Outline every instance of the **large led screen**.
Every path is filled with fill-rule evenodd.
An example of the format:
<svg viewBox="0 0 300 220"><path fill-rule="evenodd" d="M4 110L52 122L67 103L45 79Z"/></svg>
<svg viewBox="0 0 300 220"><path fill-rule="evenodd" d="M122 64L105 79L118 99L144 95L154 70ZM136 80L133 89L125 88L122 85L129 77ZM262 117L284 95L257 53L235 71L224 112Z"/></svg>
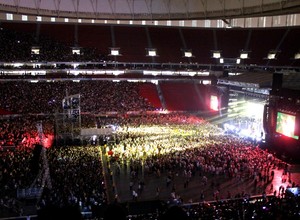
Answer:
<svg viewBox="0 0 300 220"><path fill-rule="evenodd" d="M210 104L210 109L216 111L220 110L219 109L219 106L218 97L213 95L211 95Z"/></svg>
<svg viewBox="0 0 300 220"><path fill-rule="evenodd" d="M277 112L276 128L276 132L284 135L288 137L291 137L295 139L296 139L300 138L294 134L295 129L296 117L296 116L280 112Z"/></svg>

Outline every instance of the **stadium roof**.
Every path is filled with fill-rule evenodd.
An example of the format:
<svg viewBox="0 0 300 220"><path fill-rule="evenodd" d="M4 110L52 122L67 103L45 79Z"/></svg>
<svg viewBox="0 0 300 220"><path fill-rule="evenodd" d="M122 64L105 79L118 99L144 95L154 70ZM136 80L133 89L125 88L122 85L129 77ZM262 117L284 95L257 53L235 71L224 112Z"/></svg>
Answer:
<svg viewBox="0 0 300 220"><path fill-rule="evenodd" d="M229 85L238 87L255 88L267 88L267 87L271 88L273 80L273 73L271 72L248 72L233 76L218 79L218 84L225 85ZM300 77L299 72L287 71L285 72L278 72L278 73L283 75L282 88L297 90L300 90Z"/></svg>
<svg viewBox="0 0 300 220"><path fill-rule="evenodd" d="M269 72L247 72L249 73L244 73L240 75L233 76L219 79L218 82L219 84L236 86L241 87L264 88L262 87L271 87L272 82L273 74Z"/></svg>
<svg viewBox="0 0 300 220"><path fill-rule="evenodd" d="M263 16L272 15L282 15L296 13L300 12L300 1L298 0L220 0L0 0L0 12L23 14L39 16L47 16L89 19L139 20L178 20L201 19L223 19L241 17Z"/></svg>

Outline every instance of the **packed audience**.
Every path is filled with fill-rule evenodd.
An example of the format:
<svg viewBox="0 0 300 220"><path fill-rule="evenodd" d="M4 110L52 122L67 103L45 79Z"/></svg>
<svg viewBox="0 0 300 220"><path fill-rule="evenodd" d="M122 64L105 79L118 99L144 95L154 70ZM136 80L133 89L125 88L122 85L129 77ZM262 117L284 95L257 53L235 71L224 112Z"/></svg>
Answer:
<svg viewBox="0 0 300 220"><path fill-rule="evenodd" d="M29 61L49 61L47 62L56 61L56 62L63 61L99 61L105 59L105 56L102 54L95 48L82 48L81 55L73 54L71 48L77 45L68 45L67 43L58 41L42 35L40 36L35 33L31 33L12 30L0 28L0 44L3 46L0 55L0 61L9 62L13 62L20 61L24 62ZM31 50L32 46L36 46L40 48L40 54L32 54Z"/></svg>
<svg viewBox="0 0 300 220"><path fill-rule="evenodd" d="M109 150L113 152L113 156L107 158L130 166L130 178L138 185L131 186L137 193L144 183L140 183L141 167L144 166L145 175L167 176L166 183L172 186L173 176L182 176L186 188L195 175L202 176L201 184L205 184L216 176L222 176L240 181L251 180L252 184L259 186L269 182L273 179L272 169L277 168L286 169L286 164L269 153L250 142L231 135L226 135L223 130L201 118L191 115L174 113L166 114L157 114L127 115L126 111L134 109L154 110L145 100L139 97L136 85L128 82L117 83L107 82L89 82L75 83L67 82L34 84L23 82L11 83L7 82L0 85L7 91L1 99L1 106L18 113L20 115L2 117L0 126L1 168L1 187L6 190L1 191L0 205L4 209L22 215L23 211L21 202L14 194L20 189L30 187L35 178L32 171L32 159L34 155L34 146L40 142L39 135L36 124L42 121L44 138L54 135L55 119L55 111L62 108L61 103L66 89L72 94L80 91L82 99L83 127L100 127L104 125L112 124L117 126L116 141L103 147L103 152L108 155ZM47 156L52 186L44 190L37 205L37 210L43 210L47 207L54 205L58 207L71 206L79 207L80 211L96 213L108 203L106 179L101 157L100 147L90 146L65 146L63 147L52 147L47 150ZM289 200L284 201L285 191L274 192L273 197L268 199L268 204L281 204L280 208L274 210L260 201L245 203L245 198L249 200L249 194L224 196L224 192L216 191L214 196L215 202L207 204L204 199L195 205L186 206L175 188L166 202L170 205L181 205L189 220L198 218L209 219L212 215L216 218L244 215L246 219L259 216L296 216L297 207L290 207L294 211L287 212L283 207L290 206ZM115 111L119 113L115 117L99 116L93 114L98 109L105 111ZM131 219L149 219L149 215L130 216ZM159 218L158 213L151 213L152 218ZM34 97L26 97L30 90ZM153 194L153 199L160 198L158 194ZM38 100L35 106L31 100ZM262 206L269 211L261 210ZM298 186L296 182L290 185ZM116 91L113 94L107 91ZM94 100L99 97L99 102ZM33 115L32 112L41 114ZM134 201L139 201L137 196ZM224 198L230 199L224 202Z"/></svg>
<svg viewBox="0 0 300 220"><path fill-rule="evenodd" d="M140 83L133 83L124 81L120 82L104 81L90 81L72 82L73 81L54 82L43 82L37 83L14 81L0 83L0 90L5 91L0 98L0 108L18 114L51 113L62 112L62 101L66 96L71 95L80 94L81 105L81 111L84 112L97 113L113 111L118 112L125 112L133 110L138 111L154 110L150 103L144 98L139 95L139 87Z"/></svg>
<svg viewBox="0 0 300 220"><path fill-rule="evenodd" d="M22 188L29 187L35 178L31 171L31 161L33 149L26 147L19 146L14 148L8 148L0 151L1 158L0 163L1 170L0 171L0 186L2 190L0 192L0 208L2 217L11 212L18 215L22 215L22 207L20 202L16 196L18 189Z"/></svg>
<svg viewBox="0 0 300 220"><path fill-rule="evenodd" d="M118 133L120 141L107 148L107 152L112 150L113 158L120 163L129 163L129 167L136 167L132 175L134 176L141 175L141 167L144 166L145 175L152 174L159 176L164 173L169 175L170 183L174 176L182 175L186 180L187 185L194 175L203 176L203 184L207 183L207 177L222 176L229 178L234 178L238 181L253 180L256 185L268 183L274 178L273 168L284 169L288 165L275 157L267 151L263 150L249 141L233 136L224 134L223 130L209 123L202 119L194 120L186 120L185 117L181 117L168 115L172 119L165 125L163 116L160 125L154 122L161 117L153 116L144 117L144 124L139 124L139 119L127 127L119 128ZM220 196L216 195L215 200Z"/></svg>
<svg viewBox="0 0 300 220"><path fill-rule="evenodd" d="M49 139L51 136L51 142L53 142L53 120L47 116L39 116L29 115L27 116L15 116L1 117L0 122L0 153L1 159L0 163L1 171L1 179L0 184L2 189L1 192L0 209L7 214L11 212L21 214L22 212L22 205L16 197L17 191L22 189L29 188L36 177L34 172L32 172L33 165L34 149L37 144L40 144L40 138L36 127L37 123L43 122L43 139ZM50 147L51 143L48 143L44 146Z"/></svg>
<svg viewBox="0 0 300 220"><path fill-rule="evenodd" d="M38 116L39 115L32 115L22 116L6 116L0 118L0 149L2 150L3 147L26 147L33 148L34 144L40 143L40 139L38 133L37 127L37 123L42 122L43 126L43 130L44 138L53 137L54 131L53 117L51 116L42 115Z"/></svg>
<svg viewBox="0 0 300 220"><path fill-rule="evenodd" d="M1 191L0 210L1 208L0 216L5 217L12 215L23 215L24 198L32 197L39 201L38 208L42 208L50 205L66 205L81 204L81 211L87 210L91 211L91 207L106 203L106 198L104 182L102 172L101 154L98 148L79 147L67 148L53 148L54 122L52 116L38 115L29 115L27 116L12 116L1 118L0 131L0 149L1 163L0 161L1 173ZM49 165L51 180L53 188L46 187L41 197L37 194L30 194L34 190L43 188L43 174L40 175L42 160L41 153L36 147L41 144L49 149L47 152L47 162ZM37 127L38 122L42 124L43 133L41 137ZM85 181L88 176L89 184Z"/></svg>
<svg viewBox="0 0 300 220"><path fill-rule="evenodd" d="M78 205L82 211L91 211L94 206L100 206L107 203L107 198L105 189L104 176L102 167L100 147L76 146L72 147L52 148L48 150L47 155L50 169L50 173L52 185L52 189L47 189L44 193L39 204L39 209L51 205L61 207Z"/></svg>
<svg viewBox="0 0 300 220"><path fill-rule="evenodd" d="M96 124L118 124L118 142L107 146L109 150L114 150L114 158L121 163L129 163L132 177L135 182L135 171L139 176L142 161L144 161L146 175L158 175L168 174L171 185L173 176L177 173L185 179L187 185L194 175L203 175L203 180L201 184L205 184L205 178L213 178L221 175L242 180L251 179L259 184L273 179L271 170L275 167L285 168L286 164L253 144L235 137L224 135L222 130L201 118L189 115L171 114L158 114L129 117L100 117L88 118ZM93 146L66 146L61 148L51 147L47 151L52 187L44 191L38 203L38 209L42 210L46 207L53 205L60 207L77 205L82 212L97 210L108 202L100 148ZM16 190L25 187L29 187L34 178L31 174L30 163L33 156L33 147L20 141L14 150L1 148L1 154L3 171L1 187L7 190L2 191L1 202L2 207L9 208L21 215L22 209L14 195ZM207 204L203 201L194 205L182 206L190 219L196 219L200 217L204 219L214 216L227 219L227 216L239 215L243 212L247 219L260 212L268 213L260 210L255 214L253 210L259 209L266 204L258 202L244 204L244 198L249 199L249 194L226 197L229 201L224 202L224 196L216 194L214 199L218 202ZM33 122L41 120L41 116L35 117L29 118L19 118L3 121L1 130L2 140L12 137L21 140L27 132L28 137L38 136ZM287 215L294 216L296 212L286 212L282 207L291 204L281 202L285 192L274 194L274 198L267 203L283 204L275 212L279 215ZM170 199L165 202L170 205L183 205L179 195L174 191ZM51 123L45 117L45 133L51 132ZM150 215L131 216L132 219L147 219ZM274 213L271 208L266 207L270 213ZM234 198L242 200L235 201ZM292 211L298 209L293 207ZM22 130L25 126L27 130Z"/></svg>
<svg viewBox="0 0 300 220"><path fill-rule="evenodd" d="M298 208L293 205L296 197L287 198L284 187L268 189L269 197L266 193L266 186L270 184L274 177L274 169L283 170L286 175L288 165L271 154L248 141L234 136L224 134L222 130L202 119L169 114L164 116L149 115L141 117L127 119L127 125L123 125L117 130L121 141L107 148L107 154L113 161L131 167L128 174L131 178L129 189L134 193L131 201L139 201L138 196L142 191L144 185L148 184L142 176L142 166L147 180L149 174L159 178L167 176L166 185L172 185L173 178L178 175L184 179L185 187L197 176L203 176L201 183L204 189L209 179L213 179L218 176L223 176L227 179L233 179L239 182L247 182L260 189L262 196L258 196L257 200L252 199L250 192L243 192L233 195L229 192L224 192L218 185L214 185L215 190L213 199L217 202L206 203L204 197L200 197L200 203L183 206L188 219L209 219L213 218L220 219L242 218L247 219L263 219L276 217L283 220L286 216L293 218L298 218ZM171 192L170 199L166 202L170 205L181 205L188 202L182 200L175 187ZM157 213L153 213L151 218L147 215L140 215L130 216L131 219L157 219ZM116 117L111 121L105 117L104 120L108 123L121 124ZM294 183L289 179L288 187L299 187L299 183ZM114 171L117 176L120 171L119 164ZM293 206L289 212L284 208ZM153 199L157 199L157 194L153 193ZM272 209L279 203L279 208Z"/></svg>
<svg viewBox="0 0 300 220"><path fill-rule="evenodd" d="M0 117L0 188L0 217L23 215L23 203L17 195L19 190L31 188L35 184L41 184L42 180L38 179L33 166L39 169L43 160L47 160L51 185L47 185L37 200L36 209L42 211L52 206L60 209L67 207L78 207L80 212L92 212L94 216L108 219L109 213L96 213L109 203L107 188L112 186L107 185L109 173L105 173L105 165L102 160L103 152L112 163L129 165L130 185L134 202L138 201L138 194L145 183L140 178L143 166L144 175L157 177L166 176L166 185L172 187L171 195L165 203L172 208L153 213L134 215L124 212L123 219L169 219L173 212L172 219L243 219L299 219L299 197L287 197L284 188L274 189L271 196L267 196L265 191L256 199L252 199L248 193L232 195L228 192L226 196L216 184L213 202L206 202L202 192L198 203L183 201L172 183L175 176L181 176L186 188L195 175L203 177L199 184L203 185L217 176L221 176L239 181L248 181L255 186L264 186L274 178L273 168L283 168L286 176L287 164L252 143L234 136L224 134L221 129L209 123L205 119L183 114L143 114L135 117L125 114L129 111L152 111L156 109L139 95L139 83L103 81L58 81L33 83L24 81L1 81L0 86L1 93L0 100L0 108L11 112L16 115ZM0 55L0 61L97 61L107 59L94 48L83 48L82 55L71 54L71 45L66 45L45 37L11 31L0 28L0 42L3 46ZM80 94L81 98L82 126L86 128L112 124L117 126L116 142L103 146L68 146L58 147L53 145L56 122L55 114L63 112L62 101L66 95ZM48 148L45 158L40 158L36 161L36 147L39 143ZM114 112L119 113L114 117L97 117L97 113ZM30 53L33 45L40 46L41 51L39 55ZM42 121L43 129L42 141L36 125ZM159 189L158 188L152 199L159 199ZM291 187L299 187L298 183L290 182ZM114 202L118 203L117 196Z"/></svg>

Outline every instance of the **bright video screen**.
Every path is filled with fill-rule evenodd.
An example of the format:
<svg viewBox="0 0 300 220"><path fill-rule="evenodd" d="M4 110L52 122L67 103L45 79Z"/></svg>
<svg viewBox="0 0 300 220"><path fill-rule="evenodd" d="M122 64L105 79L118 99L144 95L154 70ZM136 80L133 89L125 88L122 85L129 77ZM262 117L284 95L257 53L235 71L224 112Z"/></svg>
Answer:
<svg viewBox="0 0 300 220"><path fill-rule="evenodd" d="M210 109L216 111L220 110L219 109L218 97L213 95L211 95L210 104Z"/></svg>
<svg viewBox="0 0 300 220"><path fill-rule="evenodd" d="M296 116L295 116L280 112L277 112L276 130L276 132L277 132L286 136L291 137L295 139L298 139L299 137L295 135L294 134L296 118Z"/></svg>

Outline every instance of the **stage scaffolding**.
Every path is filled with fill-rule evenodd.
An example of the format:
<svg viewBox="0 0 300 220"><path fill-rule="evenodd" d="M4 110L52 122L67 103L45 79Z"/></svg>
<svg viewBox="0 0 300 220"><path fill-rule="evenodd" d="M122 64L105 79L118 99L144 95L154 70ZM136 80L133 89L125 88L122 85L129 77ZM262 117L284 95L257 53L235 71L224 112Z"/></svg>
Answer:
<svg viewBox="0 0 300 220"><path fill-rule="evenodd" d="M75 142L80 140L81 122L80 94L77 94L73 95L67 95L62 101L62 109L63 109L62 113L58 113L58 111L55 115L55 135L56 145L59 144L63 144L65 145L70 143L74 144Z"/></svg>

